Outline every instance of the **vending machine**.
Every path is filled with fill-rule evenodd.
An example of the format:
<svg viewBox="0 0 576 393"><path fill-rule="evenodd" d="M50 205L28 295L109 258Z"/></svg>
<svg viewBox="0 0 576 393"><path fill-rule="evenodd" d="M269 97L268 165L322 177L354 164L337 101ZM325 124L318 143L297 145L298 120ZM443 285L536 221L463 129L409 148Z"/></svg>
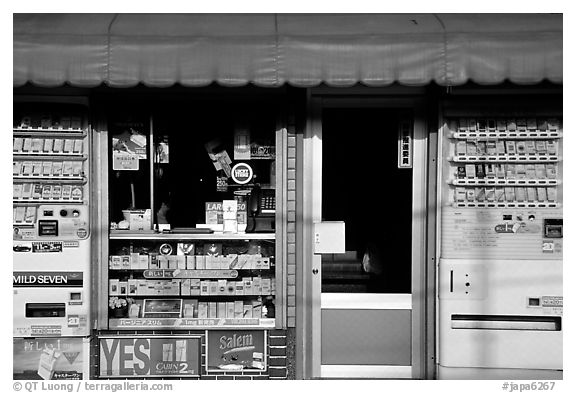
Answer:
<svg viewBox="0 0 576 393"><path fill-rule="evenodd" d="M440 256L438 274L438 375L440 379L562 379L562 315L563 307L562 274L563 226L562 203L562 127L560 113L540 111L468 111L460 109L444 115L441 128L441 163L439 197L442 203L440 217Z"/></svg>
<svg viewBox="0 0 576 393"><path fill-rule="evenodd" d="M14 379L85 379L89 378L90 306L91 263L89 191L90 183L90 136L86 108L80 105L15 103L13 135L13 299Z"/></svg>

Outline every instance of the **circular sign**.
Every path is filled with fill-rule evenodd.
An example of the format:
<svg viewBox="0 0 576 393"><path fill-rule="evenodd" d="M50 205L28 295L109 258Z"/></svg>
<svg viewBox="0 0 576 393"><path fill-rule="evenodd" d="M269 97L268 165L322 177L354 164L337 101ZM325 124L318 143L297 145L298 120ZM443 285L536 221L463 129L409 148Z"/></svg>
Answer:
<svg viewBox="0 0 576 393"><path fill-rule="evenodd" d="M237 163L232 169L232 178L236 183L241 184L246 184L252 180L253 174L253 170L248 164L244 163Z"/></svg>
<svg viewBox="0 0 576 393"><path fill-rule="evenodd" d="M163 255L170 255L172 252L172 247L170 244L164 243L166 244L162 244L159 248L159 253Z"/></svg>
<svg viewBox="0 0 576 393"><path fill-rule="evenodd" d="M87 237L88 233L86 229L84 228L79 228L77 231L77 236L82 239Z"/></svg>

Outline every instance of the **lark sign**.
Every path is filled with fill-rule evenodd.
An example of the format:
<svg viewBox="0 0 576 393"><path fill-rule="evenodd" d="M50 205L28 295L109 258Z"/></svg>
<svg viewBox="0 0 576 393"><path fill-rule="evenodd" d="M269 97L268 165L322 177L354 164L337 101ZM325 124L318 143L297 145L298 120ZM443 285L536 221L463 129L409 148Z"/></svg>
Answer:
<svg viewBox="0 0 576 393"><path fill-rule="evenodd" d="M207 371L253 371L257 372L266 370L266 332L262 330L223 330L221 331L208 331L207 338L207 356L206 365Z"/></svg>
<svg viewBox="0 0 576 393"><path fill-rule="evenodd" d="M176 336L117 336L101 337L100 342L100 376L107 377L176 377L199 376L200 368L200 356L201 340L200 336Z"/></svg>

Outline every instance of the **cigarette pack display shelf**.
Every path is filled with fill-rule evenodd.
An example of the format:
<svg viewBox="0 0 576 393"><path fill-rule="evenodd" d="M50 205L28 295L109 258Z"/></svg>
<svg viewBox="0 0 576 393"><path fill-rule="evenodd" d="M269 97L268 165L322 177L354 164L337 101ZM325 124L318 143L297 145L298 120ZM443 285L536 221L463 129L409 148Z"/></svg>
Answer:
<svg viewBox="0 0 576 393"><path fill-rule="evenodd" d="M559 131L496 131L492 132L454 132L451 137L455 139L523 139L527 138L536 139L558 139L562 137Z"/></svg>
<svg viewBox="0 0 576 393"><path fill-rule="evenodd" d="M31 199L13 199L13 205L17 206L20 205L37 204L41 203L42 204L51 203L60 204L64 203L69 204L83 204L85 200L65 199L35 199L29 198Z"/></svg>
<svg viewBox="0 0 576 393"><path fill-rule="evenodd" d="M31 180L44 182L49 181L64 181L86 182L85 176L81 175L59 176L53 176L31 175L13 175L13 181L16 182L26 180Z"/></svg>
<svg viewBox="0 0 576 393"><path fill-rule="evenodd" d="M30 151L32 152L13 152L13 158L20 160L29 160L33 161L38 160L57 160L65 158L71 161L85 160L87 159L87 155L80 153L58 152Z"/></svg>
<svg viewBox="0 0 576 393"><path fill-rule="evenodd" d="M180 234L140 233L132 231L114 230L110 230L110 240L155 240L159 241L192 240L275 240L275 233L223 233L201 234Z"/></svg>
<svg viewBox="0 0 576 393"><path fill-rule="evenodd" d="M23 133L24 135L33 134L33 135L45 133L48 135L54 135L59 132L63 133L65 135L85 135L85 132L83 128L57 128L49 127L45 128L41 127L13 127L13 133Z"/></svg>
<svg viewBox="0 0 576 393"><path fill-rule="evenodd" d="M471 178L469 179L453 179L451 184L458 186L478 186L487 185L510 186L545 186L558 185L559 181L556 179L504 179L500 178L490 179L483 179Z"/></svg>
<svg viewBox="0 0 576 393"><path fill-rule="evenodd" d="M469 156L465 155L461 156L454 156L449 159L450 162L558 162L559 159L557 155L544 154L540 155L535 154L531 155L507 155L489 156Z"/></svg>
<svg viewBox="0 0 576 393"><path fill-rule="evenodd" d="M157 330L165 330L178 329L183 330L197 328L238 329L238 328L249 329L268 329L275 326L275 318L243 318L239 319L227 318L120 318L118 319L109 319L109 329L126 330L142 329Z"/></svg>
<svg viewBox="0 0 576 393"><path fill-rule="evenodd" d="M562 206L558 203L554 202L510 202L503 203L497 202L455 202L450 205L453 207L483 208L557 208Z"/></svg>
<svg viewBox="0 0 576 393"><path fill-rule="evenodd" d="M222 294L195 295L185 294L175 294L171 295L163 294L109 294L109 297L144 298L195 298L202 299L218 297L226 298L239 297L252 297L271 296L275 296L270 294L269 295L257 294L227 294Z"/></svg>

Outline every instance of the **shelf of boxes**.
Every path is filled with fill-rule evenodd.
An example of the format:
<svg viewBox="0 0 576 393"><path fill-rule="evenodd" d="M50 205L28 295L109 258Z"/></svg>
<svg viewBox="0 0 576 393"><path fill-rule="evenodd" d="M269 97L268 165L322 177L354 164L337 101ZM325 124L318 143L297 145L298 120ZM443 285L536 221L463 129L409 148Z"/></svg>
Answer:
<svg viewBox="0 0 576 393"><path fill-rule="evenodd" d="M265 329L273 328L275 325L275 318L119 318L109 320L109 328L121 330L124 329L148 329L159 330L166 329L170 330L175 329L188 329L202 327L214 327L220 329L236 329L239 327L243 328L258 329L260 328Z"/></svg>
<svg viewBox="0 0 576 393"><path fill-rule="evenodd" d="M275 240L275 233L218 233L218 232L207 234L190 234L162 233L140 233L136 231L118 230L111 230L109 238L112 240L149 240L166 241L189 240L242 240Z"/></svg>
<svg viewBox="0 0 576 393"><path fill-rule="evenodd" d="M524 162L557 162L559 159L557 155L550 155L546 154L538 155L515 155L503 154L505 155L483 156L470 156L466 155L449 157L449 161L454 162L509 162L513 163Z"/></svg>

